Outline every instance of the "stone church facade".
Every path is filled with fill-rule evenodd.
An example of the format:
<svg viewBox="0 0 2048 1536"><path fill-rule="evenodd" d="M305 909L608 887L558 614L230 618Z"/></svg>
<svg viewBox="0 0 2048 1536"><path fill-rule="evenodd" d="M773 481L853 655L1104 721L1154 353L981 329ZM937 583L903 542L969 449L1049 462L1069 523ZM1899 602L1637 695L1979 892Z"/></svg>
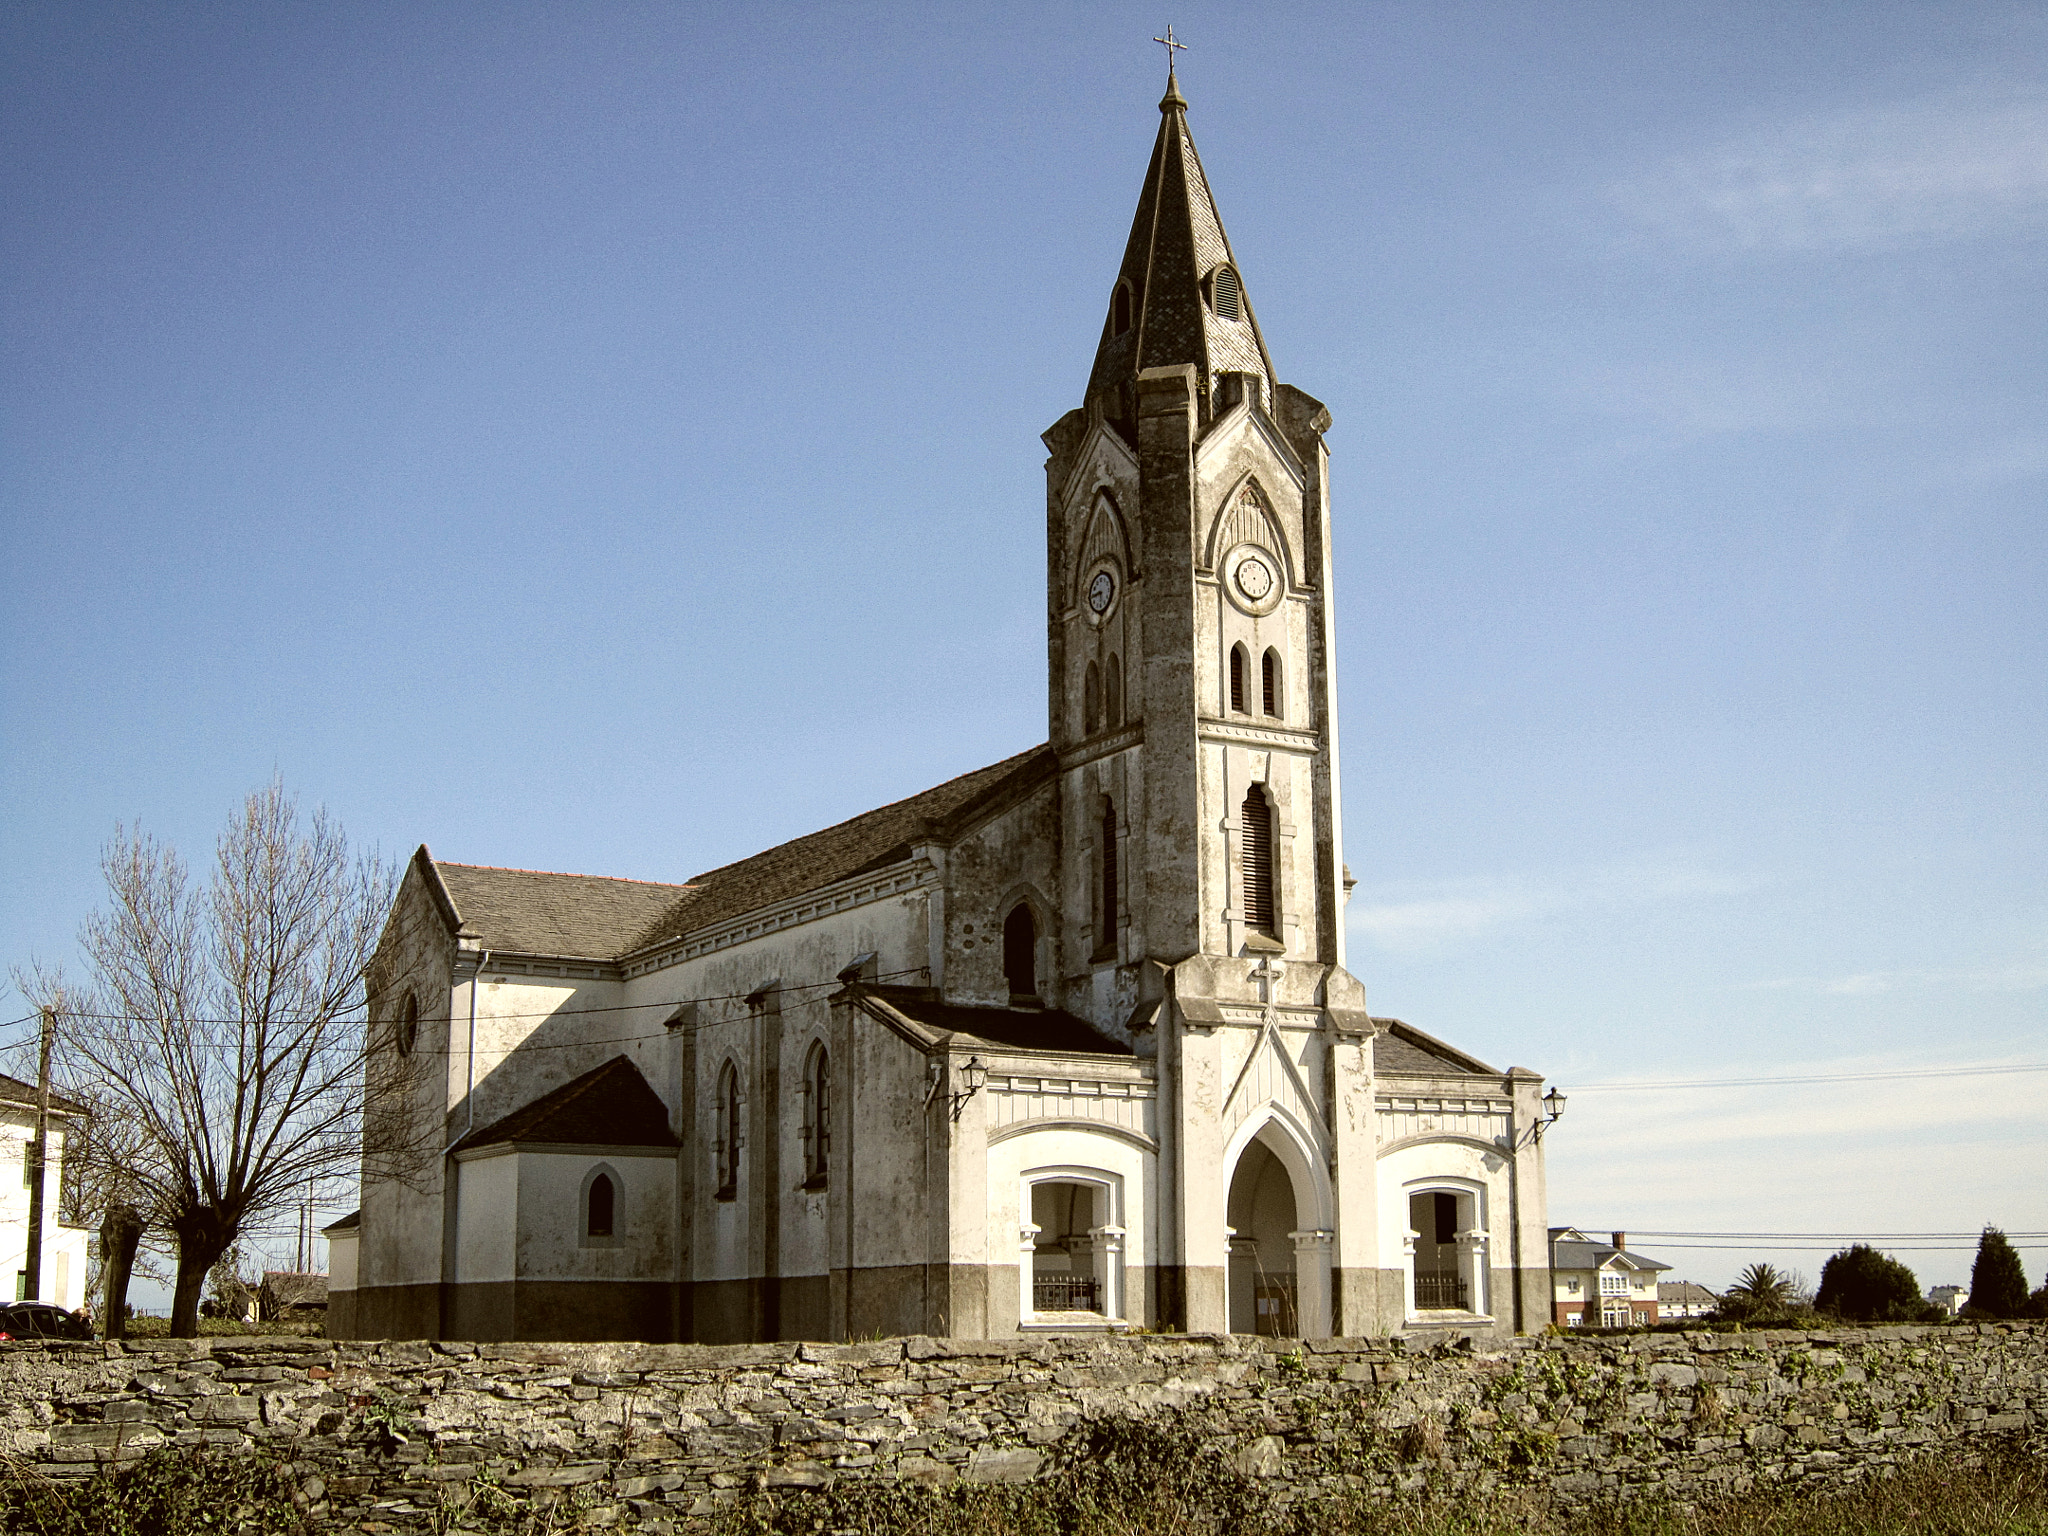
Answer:
<svg viewBox="0 0 2048 1536"><path fill-rule="evenodd" d="M444 1151L418 1179L365 1178L360 1218L333 1228L332 1332L363 1337L745 1341L913 1333L975 1337L1147 1327L1310 1336L1540 1329L1551 1317L1538 1076L1493 1068L1398 1021L1372 1017L1345 957L1326 410L1277 378L1170 79L1154 150L1082 403L1046 431L1048 743L680 885L447 864L420 848L406 874L371 974L375 1049L414 1061L405 1091L371 1107L433 1132Z"/></svg>

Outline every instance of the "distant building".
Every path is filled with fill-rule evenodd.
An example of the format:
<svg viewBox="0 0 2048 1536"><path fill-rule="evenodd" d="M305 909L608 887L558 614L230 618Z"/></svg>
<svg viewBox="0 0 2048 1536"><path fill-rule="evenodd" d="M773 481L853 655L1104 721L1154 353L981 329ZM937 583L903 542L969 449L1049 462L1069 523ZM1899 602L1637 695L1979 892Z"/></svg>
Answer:
<svg viewBox="0 0 2048 1536"><path fill-rule="evenodd" d="M1566 1327L1612 1327L1649 1326L1659 1321L1658 1272L1669 1270L1670 1266L1626 1250L1626 1232L1614 1231L1610 1243L1600 1243L1572 1227L1549 1229L1555 1324Z"/></svg>
<svg viewBox="0 0 2048 1536"><path fill-rule="evenodd" d="M25 1299L28 1289L27 1255L31 1188L31 1154L37 1114L36 1086L0 1073L0 1286L6 1286L1 1301ZM84 1305L88 1242L91 1236L84 1228L65 1226L58 1219L66 1132L71 1124L86 1117L84 1106L53 1092L50 1097L50 1117L44 1189L42 1263L37 1298L74 1311Z"/></svg>
<svg viewBox="0 0 2048 1536"><path fill-rule="evenodd" d="M1718 1309L1720 1298L1709 1290L1691 1282L1679 1281L1675 1282L1660 1282L1657 1286L1657 1317L1659 1321L1706 1316Z"/></svg>
<svg viewBox="0 0 2048 1536"><path fill-rule="evenodd" d="M294 1318L323 1316L328 1309L329 1277L324 1274L273 1271L265 1273L258 1294L260 1317L270 1321Z"/></svg>
<svg viewBox="0 0 2048 1536"><path fill-rule="evenodd" d="M1942 1285L1930 1288L1927 1294L1927 1301L1952 1316L1959 1314L1969 1304L1969 1292L1967 1287L1952 1285Z"/></svg>

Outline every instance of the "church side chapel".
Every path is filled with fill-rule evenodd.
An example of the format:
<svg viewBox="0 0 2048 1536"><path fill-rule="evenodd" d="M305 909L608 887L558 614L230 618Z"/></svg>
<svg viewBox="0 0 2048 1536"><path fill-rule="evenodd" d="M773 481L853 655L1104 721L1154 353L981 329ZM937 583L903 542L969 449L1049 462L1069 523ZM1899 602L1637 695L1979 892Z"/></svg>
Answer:
<svg viewBox="0 0 2048 1536"><path fill-rule="evenodd" d="M1371 1016L1345 947L1326 409L1277 375L1191 136L1173 71L1082 402L1046 430L1048 733L1046 744L677 885L411 859L372 968L372 1039L406 1086L370 1107L436 1130L443 1154L415 1180L365 1179L360 1216L332 1227L336 1335L484 1340L833 1340L912 1333L975 1338L1147 1328L1310 1337L1541 1329L1551 1318L1539 1076L1490 1066L1401 1022Z"/></svg>

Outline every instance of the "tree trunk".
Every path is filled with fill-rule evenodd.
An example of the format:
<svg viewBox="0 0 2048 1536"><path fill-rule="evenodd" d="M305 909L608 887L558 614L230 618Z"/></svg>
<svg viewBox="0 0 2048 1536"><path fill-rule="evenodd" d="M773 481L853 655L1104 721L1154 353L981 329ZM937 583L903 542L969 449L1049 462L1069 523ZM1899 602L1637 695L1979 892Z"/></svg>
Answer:
<svg viewBox="0 0 2048 1536"><path fill-rule="evenodd" d="M172 1225L178 1239L178 1255L170 1329L172 1338L196 1337L200 1303L211 1269L237 1235L237 1223L214 1209L199 1209L180 1216Z"/></svg>
<svg viewBox="0 0 2048 1536"><path fill-rule="evenodd" d="M103 1336L109 1340L125 1337L128 1287L143 1226L139 1213L133 1205L116 1204L109 1207L100 1229L104 1298Z"/></svg>

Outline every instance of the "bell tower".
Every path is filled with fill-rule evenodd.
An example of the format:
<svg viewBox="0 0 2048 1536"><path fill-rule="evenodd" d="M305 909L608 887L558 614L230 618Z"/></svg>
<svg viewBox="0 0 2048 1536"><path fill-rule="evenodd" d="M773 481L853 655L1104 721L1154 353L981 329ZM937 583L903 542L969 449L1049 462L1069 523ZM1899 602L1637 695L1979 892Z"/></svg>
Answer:
<svg viewBox="0 0 2048 1536"><path fill-rule="evenodd" d="M1047 432L1049 719L1061 777L1063 1005L1161 1061L1162 1248L1177 1258L1160 1276L1162 1311L1188 1328L1222 1327L1228 1242L1223 1209L1236 1134L1286 1100L1302 1229L1326 1241L1303 1261L1325 1277L1309 1284L1326 1326L1345 1150L1336 1127L1347 1121L1359 1224L1371 1226L1371 1048L1362 988L1346 971L1331 599L1327 410L1307 393L1280 383L1188 126L1187 104L1170 69L1160 122L1125 251L1113 283L1083 402Z"/></svg>

